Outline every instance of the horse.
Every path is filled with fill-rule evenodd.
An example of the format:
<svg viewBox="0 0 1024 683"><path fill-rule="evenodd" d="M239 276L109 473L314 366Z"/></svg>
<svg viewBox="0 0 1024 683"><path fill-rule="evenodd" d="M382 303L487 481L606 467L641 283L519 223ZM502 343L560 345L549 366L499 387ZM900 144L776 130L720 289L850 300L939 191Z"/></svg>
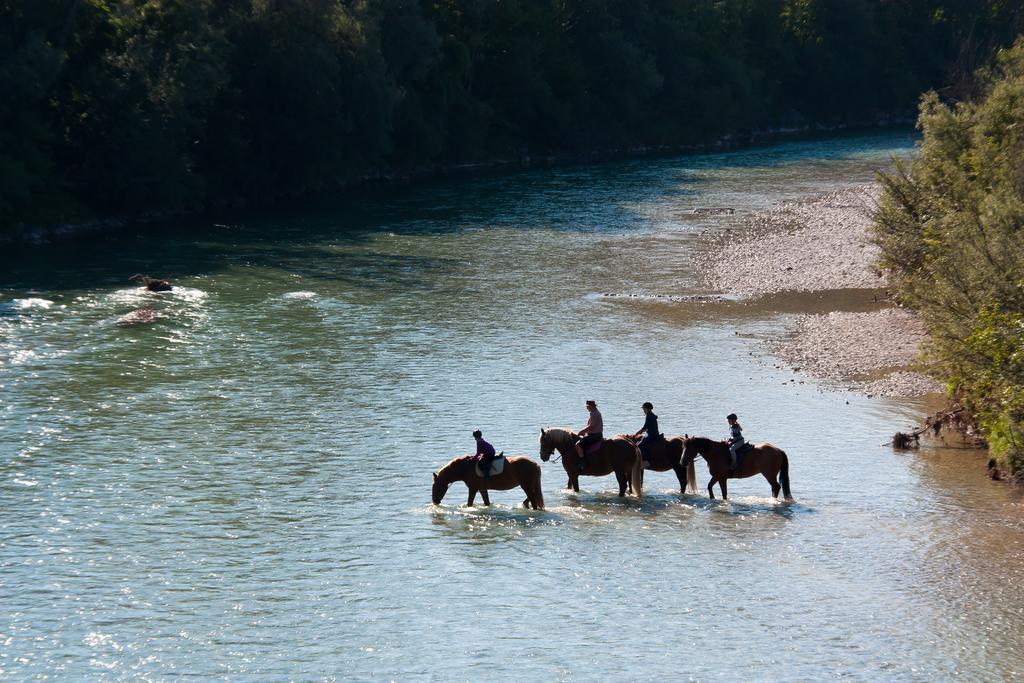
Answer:
<svg viewBox="0 0 1024 683"><path fill-rule="evenodd" d="M628 485L633 495L642 496L642 466L639 450L624 434L604 440L599 450L586 455L586 470L580 473L575 445L578 435L570 430L561 428L542 428L540 435L540 456L542 461L547 462L555 449L560 453L563 466L568 476L567 488L579 493L579 475L602 476L614 472L619 486L619 497L624 497Z"/></svg>
<svg viewBox="0 0 1024 683"><path fill-rule="evenodd" d="M488 489L507 490L520 486L527 496L522 505L528 508L532 505L533 509L545 509L541 483L541 469L539 465L526 456L507 456L504 470L499 474L492 474L487 480L475 473L478 460L473 454L455 457L433 475L432 500L435 505L439 505L452 483L456 481L463 481L468 489L468 506L473 506L476 494L480 491L485 506L490 506Z"/></svg>
<svg viewBox="0 0 1024 683"><path fill-rule="evenodd" d="M788 457L784 451L768 443L762 443L756 445L740 459L736 472L731 475L735 478L745 478L761 473L771 485L773 497L777 499L781 488L787 501L793 500L790 488ZM706 460L712 478L707 487L710 498L714 499L713 484L719 483L723 499L727 499L727 486L726 481L730 476L731 455L726 441L717 441L702 437L690 437L684 434L682 464L691 466L698 455Z"/></svg>
<svg viewBox="0 0 1024 683"><path fill-rule="evenodd" d="M642 468L660 472L671 470L675 472L680 485L680 493L697 493L695 469L692 459L686 468L682 464L682 456L684 444L683 438L678 436L670 439L662 439L654 443L649 447L647 455L648 467ZM639 439L629 435L628 439L633 442L639 444ZM643 470L641 470L641 485L643 481Z"/></svg>

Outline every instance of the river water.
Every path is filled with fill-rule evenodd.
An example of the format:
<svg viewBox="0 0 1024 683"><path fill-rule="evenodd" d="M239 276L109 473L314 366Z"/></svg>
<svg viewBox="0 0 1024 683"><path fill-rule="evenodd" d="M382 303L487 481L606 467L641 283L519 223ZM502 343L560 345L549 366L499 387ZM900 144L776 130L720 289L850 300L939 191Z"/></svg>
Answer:
<svg viewBox="0 0 1024 683"><path fill-rule="evenodd" d="M866 306L867 292L721 304L670 299L707 293L698 272L708 234L736 228L743 215L785 200L862 183L914 147L909 133L783 144L738 152L627 161L422 184L216 224L190 225L5 252L0 264L0 679L123 679L184 675L225 679L624 680L1014 679L1024 677L1024 504L1018 492L985 479L982 455L953 446L903 454L879 445L924 415L929 402L862 397L777 367L760 340L781 333L801 309ZM585 398L598 399L610 434L641 427L640 402L653 401L665 432L725 436L725 413L737 411L749 439L773 441L789 452L795 503L775 503L763 479L732 482L729 503L679 493L672 473L648 473L644 498L617 498L614 477L583 479L580 495L566 494L560 463L543 465L546 511L524 511L521 492L494 492L492 508L465 508L465 488L456 483L441 507L430 506L430 472L471 447L475 427L504 452L537 456L540 426L583 426ZM171 294L146 294L125 279L136 271L175 278ZM693 217L693 207L733 206L734 216ZM152 323L118 325L122 315L150 307Z"/></svg>

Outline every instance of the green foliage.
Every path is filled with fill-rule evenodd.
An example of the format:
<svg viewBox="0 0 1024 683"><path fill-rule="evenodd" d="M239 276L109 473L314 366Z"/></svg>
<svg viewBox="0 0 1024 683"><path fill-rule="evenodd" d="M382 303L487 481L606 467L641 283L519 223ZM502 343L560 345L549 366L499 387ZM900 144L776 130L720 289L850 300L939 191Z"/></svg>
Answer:
<svg viewBox="0 0 1024 683"><path fill-rule="evenodd" d="M321 189L378 172L503 158L698 142L779 126L856 123L911 110L922 88L963 81L958 75L1013 37L1024 16L1019 4L993 0L879 2L862 0L365 0L0 0L0 173L0 229L22 222L70 221L87 212L99 215L270 201Z"/></svg>
<svg viewBox="0 0 1024 683"><path fill-rule="evenodd" d="M980 419L980 424L994 451L999 454L1012 472L1024 471L1024 314L999 312L986 308L979 313L975 328L967 337L963 346L963 358L958 376L962 377L960 388L966 404Z"/></svg>
<svg viewBox="0 0 1024 683"><path fill-rule="evenodd" d="M66 121L66 146L62 156L75 166L74 182L100 212L137 211L153 208L178 208L202 201L204 193L203 179L196 172L196 152L205 134L206 122L214 97L228 82L225 59L228 48L222 31L213 22L213 0L199 0L177 3L161 3L150 0L132 0L118 4L118 10L100 15L97 20L109 22L111 30L96 67L88 70L78 79L67 81L68 97L75 102L74 116Z"/></svg>
<svg viewBox="0 0 1024 683"><path fill-rule="evenodd" d="M982 75L980 97L948 107L932 92L921 100L919 123L924 135L919 154L908 167L901 166L894 175L881 178L885 188L875 226L876 239L882 249L881 265L888 269L902 299L919 311L930 332L929 354L939 375L974 414L997 454L1010 466L1019 470L1024 462L1024 170L1024 38L1012 48L999 52L995 67Z"/></svg>

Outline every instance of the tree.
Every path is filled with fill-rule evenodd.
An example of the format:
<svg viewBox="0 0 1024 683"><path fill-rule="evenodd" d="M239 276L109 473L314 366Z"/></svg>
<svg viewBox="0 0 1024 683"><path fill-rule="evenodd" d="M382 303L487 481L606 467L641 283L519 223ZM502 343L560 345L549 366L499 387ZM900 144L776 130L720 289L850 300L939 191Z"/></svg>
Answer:
<svg viewBox="0 0 1024 683"><path fill-rule="evenodd" d="M1024 468L1024 219L1024 42L1022 38L1012 49L1000 51L994 68L981 76L981 95L975 100L948 106L933 91L922 99L918 124L924 136L919 155L895 174L882 177L884 192L875 226L876 240L882 250L881 265L889 270L902 300L919 310L931 336L927 351L940 378L947 382L952 393L968 407L1006 465L1015 470Z"/></svg>

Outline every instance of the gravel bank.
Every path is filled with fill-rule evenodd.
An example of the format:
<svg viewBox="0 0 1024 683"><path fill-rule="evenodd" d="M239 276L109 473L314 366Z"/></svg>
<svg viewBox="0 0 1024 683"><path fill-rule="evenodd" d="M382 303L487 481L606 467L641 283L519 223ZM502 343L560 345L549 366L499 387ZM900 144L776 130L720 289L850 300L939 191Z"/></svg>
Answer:
<svg viewBox="0 0 1024 683"><path fill-rule="evenodd" d="M799 317L792 338L767 341L771 352L798 370L817 376L846 381L853 388L869 395L896 396L915 396L942 391L941 385L922 374L907 369L915 363L920 345L926 335L917 317L905 309L887 308L878 311L858 313L835 312L824 315L808 315Z"/></svg>
<svg viewBox="0 0 1024 683"><path fill-rule="evenodd" d="M887 282L876 273L873 266L879 251L870 241L871 214L879 199L880 187L872 184L784 204L746 219L740 231L731 231L719 238L710 272L713 285L722 292L751 299L781 292L812 292L832 290L885 288ZM940 384L913 370L925 334L922 325L912 311L887 307L867 312L837 312L799 317L790 337L767 342L771 352L798 370L818 377L836 380L870 396L915 396L942 391Z"/></svg>
<svg viewBox="0 0 1024 683"><path fill-rule="evenodd" d="M712 269L712 285L721 291L744 296L756 296L785 291L812 291L885 287L885 282L871 270L879 251L869 240L871 213L880 193L878 185L866 185L797 202L788 202L770 210L759 212L745 220L741 232L732 231L720 239Z"/></svg>

